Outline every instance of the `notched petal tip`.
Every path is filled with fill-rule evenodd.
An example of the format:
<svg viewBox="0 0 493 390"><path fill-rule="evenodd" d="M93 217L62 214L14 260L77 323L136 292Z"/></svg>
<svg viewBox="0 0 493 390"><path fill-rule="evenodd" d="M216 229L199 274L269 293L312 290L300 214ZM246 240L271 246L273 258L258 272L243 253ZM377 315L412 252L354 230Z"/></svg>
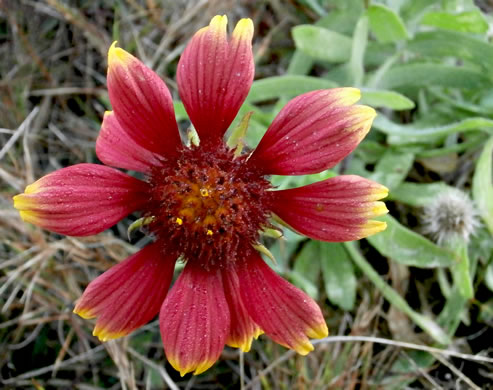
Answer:
<svg viewBox="0 0 493 390"><path fill-rule="evenodd" d="M314 350L314 348L312 344L308 340L304 340L299 343L300 344L296 344L291 348L294 350L299 354L303 356L305 356L309 353ZM285 347L289 348L291 347L287 346Z"/></svg>
<svg viewBox="0 0 493 390"><path fill-rule="evenodd" d="M40 180L39 180L25 187L24 193L16 195L12 198L14 203L14 208L20 211L23 210L27 210L31 208L33 204L33 202L28 195L33 194L40 192L41 186Z"/></svg>
<svg viewBox="0 0 493 390"><path fill-rule="evenodd" d="M232 35L233 39L237 39L249 41L249 44L253 36L254 28L253 21L249 18L244 18L237 22L234 30Z"/></svg>
<svg viewBox="0 0 493 390"><path fill-rule="evenodd" d="M28 195L37 193L40 187L37 181L32 184L27 186L24 193L16 195L12 198L14 208L18 210L21 218L23 221L37 225L39 222L38 214L34 209L39 206L35 200Z"/></svg>
<svg viewBox="0 0 493 390"><path fill-rule="evenodd" d="M94 312L93 309L89 308L79 307L81 306L77 303L73 311L73 313L77 314L79 316L84 319L89 319L94 318L97 316Z"/></svg>
<svg viewBox="0 0 493 390"><path fill-rule="evenodd" d="M320 339L327 337L329 333L328 328L325 322L322 322L317 325L311 328L307 328L306 334L309 338ZM293 348L296 352L304 356L305 355L314 350L313 344L307 340L300 340L299 344L296 344Z"/></svg>
<svg viewBox="0 0 493 390"><path fill-rule="evenodd" d="M128 332L124 330L117 332L110 331L110 330L99 324L96 324L92 334L100 340L101 342L105 342L111 340L123 337L130 333L130 331L128 331Z"/></svg>
<svg viewBox="0 0 493 390"><path fill-rule="evenodd" d="M348 87L343 88L329 89L327 96L330 100L331 104L335 104L339 106L349 106L355 103L361 99L361 92L358 88ZM334 100L334 95L338 97Z"/></svg>
<svg viewBox="0 0 493 390"><path fill-rule="evenodd" d="M208 26L216 30L226 30L226 28L228 21L227 15L215 15L211 20Z"/></svg>
<svg viewBox="0 0 493 390"><path fill-rule="evenodd" d="M385 230L387 227L387 223L383 221L372 220L368 220L362 227L360 231L361 238L365 238L378 233Z"/></svg>
<svg viewBox="0 0 493 390"><path fill-rule="evenodd" d="M121 65L126 66L132 61L134 57L123 49L118 47L116 47L117 41L114 41L110 47L108 53L108 65L110 70L114 66Z"/></svg>
<svg viewBox="0 0 493 390"><path fill-rule="evenodd" d="M349 109L348 117L353 124L347 128L346 131L357 133L360 134L358 138L363 139L369 131L372 125L374 119L377 115L377 112L371 107L363 105L355 105Z"/></svg>
<svg viewBox="0 0 493 390"><path fill-rule="evenodd" d="M374 182L373 183L375 184L375 188L374 189L371 193L371 200L380 200L385 198L388 196L389 190L388 188L378 183Z"/></svg>
<svg viewBox="0 0 493 390"><path fill-rule="evenodd" d="M19 213L21 218L24 222L30 223L35 225L39 225L39 220L34 212L28 211L21 211L20 209Z"/></svg>
<svg viewBox="0 0 493 390"><path fill-rule="evenodd" d="M258 327L256 327L256 328L252 334L244 338L240 339L230 339L227 341L227 345L233 348L237 348L241 350L246 353L250 351L252 343L254 339L257 340L260 335L264 334L264 332Z"/></svg>
<svg viewBox="0 0 493 390"><path fill-rule="evenodd" d="M320 339L324 338L328 336L329 332L327 325L324 321L318 325L313 327L313 328L307 330L307 336L311 338Z"/></svg>
<svg viewBox="0 0 493 390"><path fill-rule="evenodd" d="M379 202L374 202L374 203L371 210L372 217L375 217L384 215L388 213L389 212L384 202L378 201Z"/></svg>
<svg viewBox="0 0 493 390"><path fill-rule="evenodd" d="M194 375L198 375L204 372L210 368L217 361L215 360L206 359L200 362L191 362L186 365L181 366L179 359L171 357L167 357L168 361L173 368L181 374L179 375L183 378L186 374L191 373Z"/></svg>

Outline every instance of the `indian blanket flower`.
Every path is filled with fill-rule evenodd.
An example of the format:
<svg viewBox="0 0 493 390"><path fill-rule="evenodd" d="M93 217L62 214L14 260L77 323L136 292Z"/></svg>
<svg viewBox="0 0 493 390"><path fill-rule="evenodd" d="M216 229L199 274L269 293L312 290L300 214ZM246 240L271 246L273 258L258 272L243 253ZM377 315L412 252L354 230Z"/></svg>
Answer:
<svg viewBox="0 0 493 390"><path fill-rule="evenodd" d="M237 114L249 91L254 75L252 48L253 22L249 19L241 19L228 39L226 16L218 16L193 36L178 64L177 79L179 94L200 140L187 146L182 141L175 118L171 95L163 81L139 60L114 44L109 49L107 82L112 111L105 113L96 148L97 157L106 165L80 164L58 170L27 186L24 193L13 198L23 220L60 234L82 236L100 233L133 212L140 210L146 229L153 238L153 242L92 281L76 304L74 312L85 318L97 318L93 334L103 341L124 336L148 322L158 313L161 333L166 355L171 365L181 373L202 373L214 364L225 345L249 350L253 339L264 333L278 343L304 355L314 349L309 339L327 337L328 330L320 308L309 296L276 274L264 261L257 250L261 230L275 227L269 220L273 215L297 232L318 240L337 242L360 239L385 229L385 223L371 219L388 212L382 201L388 190L381 185L361 177L351 175L335 177L299 188L276 191L266 179L271 175L300 175L320 172L336 165L354 149L370 129L375 112L372 108L354 104L360 97L359 89L345 88L312 91L293 99L281 110L254 151L242 154L223 143L223 136ZM184 269L168 293L177 259L185 261ZM114 168L142 172L144 181Z"/></svg>

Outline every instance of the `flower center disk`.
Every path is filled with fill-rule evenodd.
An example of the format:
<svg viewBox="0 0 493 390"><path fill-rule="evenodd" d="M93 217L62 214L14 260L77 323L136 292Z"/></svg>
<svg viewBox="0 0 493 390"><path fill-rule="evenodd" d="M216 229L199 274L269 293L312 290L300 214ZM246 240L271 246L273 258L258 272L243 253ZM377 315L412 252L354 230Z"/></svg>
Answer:
<svg viewBox="0 0 493 390"><path fill-rule="evenodd" d="M244 164L244 156L234 160L233 153L220 146L217 150L209 150L202 148L185 149L176 163L172 167L165 165L152 173L149 181L151 185L150 201L145 214L153 217L148 229L160 239L166 240L166 246L172 248L187 261L198 261L206 267L216 264L224 266L230 261L234 261L241 242L253 243L257 241L260 227L268 225L267 220L269 213L269 183Z"/></svg>

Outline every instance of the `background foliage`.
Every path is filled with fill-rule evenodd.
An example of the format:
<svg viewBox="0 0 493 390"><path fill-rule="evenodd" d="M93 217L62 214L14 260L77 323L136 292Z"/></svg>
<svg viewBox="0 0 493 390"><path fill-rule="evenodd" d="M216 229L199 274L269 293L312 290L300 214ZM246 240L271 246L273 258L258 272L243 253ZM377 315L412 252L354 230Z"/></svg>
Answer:
<svg viewBox="0 0 493 390"><path fill-rule="evenodd" d="M106 52L113 39L158 72L172 90L178 118L186 129L187 117L178 98L174 77L177 61L188 39L215 14L227 14L232 24L241 17L252 17L255 27L256 80L241 112L254 111L246 141L252 149L282 106L292 97L311 90L339 86L357 86L363 90L363 103L379 108L372 131L354 153L331 171L309 176L272 178L279 188L295 187L341 173L359 174L385 184L390 188L388 230L365 241L339 244L315 242L285 230L285 240L264 239L278 263L272 267L320 302L332 335L369 336L451 349L470 355L491 353L493 333L493 189L491 184L493 140L493 45L490 37L492 4L487 1L457 0L291 0L237 1L97 0L1 0L0 5L0 380L5 388L185 388L189 389L258 388L272 389L383 388L493 388L492 365L366 341L327 340L317 344L316 351L303 359L262 337L247 355L226 347L219 363L201 376L180 378L165 361L156 320L126 339L100 344L91 334L92 324L72 314L73 304L90 280L143 245L145 238L136 234L129 244L126 229L138 216L130 217L97 237L75 238L59 236L22 223L12 206L11 197L37 178L56 169L80 162L97 162L93 147L104 111L110 108L105 87ZM482 223L470 239L439 246L423 234L422 211L451 186L463 190L473 198Z"/></svg>

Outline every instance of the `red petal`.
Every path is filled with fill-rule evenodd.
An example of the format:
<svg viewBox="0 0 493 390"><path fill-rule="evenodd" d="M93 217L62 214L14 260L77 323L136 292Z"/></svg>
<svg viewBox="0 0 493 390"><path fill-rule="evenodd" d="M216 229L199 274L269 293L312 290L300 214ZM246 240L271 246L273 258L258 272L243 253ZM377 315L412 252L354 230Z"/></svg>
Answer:
<svg viewBox="0 0 493 390"><path fill-rule="evenodd" d="M102 126L96 144L96 153L99 159L107 165L142 172L149 172L152 167L160 165L159 157L154 153L136 143L118 121L115 114L111 111L107 111L104 116Z"/></svg>
<svg viewBox="0 0 493 390"><path fill-rule="evenodd" d="M120 48L115 47L116 41L111 47L108 54L108 70L107 81L110 101L118 121L130 138L143 148L166 157L176 155L182 146L174 114L173 102L169 91L165 84L158 75L136 58Z"/></svg>
<svg viewBox="0 0 493 390"><path fill-rule="evenodd" d="M224 293L222 278L220 270L206 270L199 265L189 262L171 290L161 309L160 316L160 328L167 358L171 365L183 375L193 371L195 375L200 374L212 366L219 357L224 346L229 331L230 317L228 306Z"/></svg>
<svg viewBox="0 0 493 390"><path fill-rule="evenodd" d="M238 274L241 290L241 298L251 317L262 329L266 334L278 343L294 350L303 355L314 349L308 338L322 338L328 336L328 330L324 319L319 307L309 296L280 277L266 264L256 252L251 251L246 259L241 262Z"/></svg>
<svg viewBox="0 0 493 390"><path fill-rule="evenodd" d="M332 178L306 186L298 188L273 192L273 200L272 211L295 230L312 238L324 241L337 242L348 241L360 239L384 230L386 226L385 222L370 219L388 212L384 203L378 200L387 196L388 189L377 183L361 177L352 175L346 175Z"/></svg>
<svg viewBox="0 0 493 390"><path fill-rule="evenodd" d="M121 263L117 264L90 283L75 307L74 312L84 318L98 317L93 334L103 341L124 336L150 321L158 312L166 296L173 275L176 256L166 254L161 243L157 242L147 246Z"/></svg>
<svg viewBox="0 0 493 390"><path fill-rule="evenodd" d="M236 26L228 43L226 30L227 22L227 16L215 16L211 21L209 26L198 31L187 46L179 61L177 72L177 79L180 96L202 142L220 140L233 120L247 95L253 80L254 68L252 49L253 24L250 19L241 19Z"/></svg>
<svg viewBox="0 0 493 390"><path fill-rule="evenodd" d="M360 98L360 91L352 87L309 92L291 100L276 117L250 158L248 163L254 165L262 174L294 175L307 174L320 172L335 165L354 150L370 129L375 113L372 108L364 106L350 106Z"/></svg>
<svg viewBox="0 0 493 390"><path fill-rule="evenodd" d="M147 200L145 194L147 184L112 168L94 164L80 164L61 169L43 177L25 188L25 193L14 196L14 207L18 209L23 220L32 223L50 231L73 236L84 236L98 233L112 226L127 215L140 208Z"/></svg>
<svg viewBox="0 0 493 390"><path fill-rule="evenodd" d="M224 284L225 294L228 303L231 320L230 331L226 343L228 346L239 348L245 352L249 351L251 347L252 339L258 337L262 332L260 328L253 321L249 315L240 297L240 288L239 281L236 269L232 267L222 270Z"/></svg>

